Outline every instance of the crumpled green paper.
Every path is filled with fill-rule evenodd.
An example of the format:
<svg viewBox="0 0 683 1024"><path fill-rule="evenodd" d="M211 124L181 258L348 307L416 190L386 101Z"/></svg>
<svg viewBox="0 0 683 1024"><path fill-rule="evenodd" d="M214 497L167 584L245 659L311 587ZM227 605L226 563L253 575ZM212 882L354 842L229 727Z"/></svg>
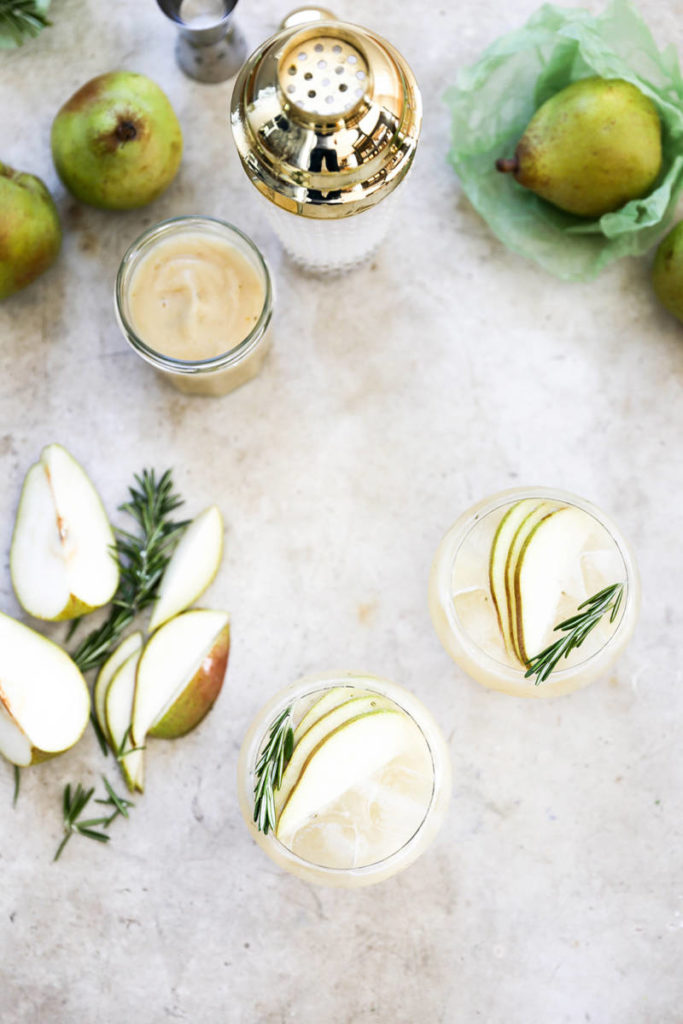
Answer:
<svg viewBox="0 0 683 1024"><path fill-rule="evenodd" d="M444 97L452 113L452 147L449 155L469 199L495 233L511 250L534 260L561 279L590 280L615 259L643 253L652 246L673 213L678 192L683 185L683 80L674 47L659 51L646 24L629 0L613 0L604 13L596 17L583 9L566 9L543 5L521 29L494 42L475 65L461 72L456 85ZM496 158L513 156L516 144L536 109L551 96L574 81L594 75L629 80L653 100L661 118L663 133L663 166L655 188L647 197L631 201L619 210L590 221L560 211L494 168Z"/></svg>

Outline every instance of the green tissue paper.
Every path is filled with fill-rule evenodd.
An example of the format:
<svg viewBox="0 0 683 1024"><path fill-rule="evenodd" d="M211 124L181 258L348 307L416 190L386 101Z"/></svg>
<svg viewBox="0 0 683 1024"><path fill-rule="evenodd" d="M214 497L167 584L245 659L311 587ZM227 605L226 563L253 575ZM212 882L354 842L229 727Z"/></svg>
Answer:
<svg viewBox="0 0 683 1024"><path fill-rule="evenodd" d="M449 155L467 196L495 233L511 250L531 259L562 279L590 280L612 261L649 250L673 214L678 193L683 184L683 80L674 48L658 49L644 20L628 0L615 0L598 17L584 10L543 5L521 29L497 40L475 65L461 72L456 85L444 97L452 113L452 147ZM594 75L629 80L654 101L662 123L663 161L661 176L650 194L596 220L581 219L555 208L495 169L495 159L510 156L536 109L550 97L574 81Z"/></svg>

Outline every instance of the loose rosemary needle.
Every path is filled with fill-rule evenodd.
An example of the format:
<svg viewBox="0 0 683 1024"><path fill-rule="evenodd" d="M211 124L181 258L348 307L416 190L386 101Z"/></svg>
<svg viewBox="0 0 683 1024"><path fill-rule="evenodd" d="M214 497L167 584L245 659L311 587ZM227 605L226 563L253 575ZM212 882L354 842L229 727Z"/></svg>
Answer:
<svg viewBox="0 0 683 1024"><path fill-rule="evenodd" d="M175 521L170 518L172 512L183 502L173 491L171 472L167 469L157 481L154 471L145 469L140 476L134 476L137 486L129 488L130 499L119 507L133 518L138 528L137 534L116 528L116 555L120 568L120 583L112 602L113 608L107 620L97 629L87 635L72 654L73 659L82 672L100 667L137 614L154 601L161 578L182 531L187 525L187 521Z"/></svg>
<svg viewBox="0 0 683 1024"><path fill-rule="evenodd" d="M258 830L266 834L275 828L276 820L273 791L280 788L283 773L291 757L294 743L294 736L291 724L291 707L288 707L280 714L271 727L268 741L258 761L255 769L256 781L254 789L254 821Z"/></svg>
<svg viewBox="0 0 683 1024"><path fill-rule="evenodd" d="M19 766L14 765L14 790L13 795L12 806L15 807L17 803L19 795L20 789L21 771Z"/></svg>
<svg viewBox="0 0 683 1024"><path fill-rule="evenodd" d="M51 24L44 14L40 11L34 0L0 0L0 34L9 35L16 44L21 45L28 38L37 36L41 29Z"/></svg>
<svg viewBox="0 0 683 1024"><path fill-rule="evenodd" d="M579 648L604 615L610 612L610 622L615 622L623 597L624 583L617 583L603 589L579 605L576 614L555 626L553 631L563 631L565 635L530 659L524 678L536 675L535 686L546 680L562 658L566 658L573 649Z"/></svg>

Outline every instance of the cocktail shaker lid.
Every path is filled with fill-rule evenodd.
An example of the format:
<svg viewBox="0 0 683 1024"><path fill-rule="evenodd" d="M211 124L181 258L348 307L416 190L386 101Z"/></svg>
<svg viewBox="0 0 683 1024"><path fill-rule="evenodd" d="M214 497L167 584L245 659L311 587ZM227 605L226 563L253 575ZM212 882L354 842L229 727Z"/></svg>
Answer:
<svg viewBox="0 0 683 1024"><path fill-rule="evenodd" d="M421 98L413 73L401 55L385 40L362 27L334 20L318 20L311 24L289 26L264 42L247 61L237 78L232 97L231 120L234 137L244 168L255 186L276 205L293 213L319 219L345 217L369 208L390 193L403 178L414 158L421 122Z"/></svg>

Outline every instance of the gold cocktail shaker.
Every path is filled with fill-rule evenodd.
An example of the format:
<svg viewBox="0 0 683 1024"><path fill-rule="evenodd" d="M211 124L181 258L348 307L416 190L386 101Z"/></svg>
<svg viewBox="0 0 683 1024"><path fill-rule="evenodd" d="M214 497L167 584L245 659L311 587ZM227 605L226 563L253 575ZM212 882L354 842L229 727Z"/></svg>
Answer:
<svg viewBox="0 0 683 1024"><path fill-rule="evenodd" d="M421 99L414 75L401 55L385 40L365 28L326 18L304 25L293 23L264 42L251 56L238 74L232 97L231 122L236 145L246 174L265 201L264 210L287 252L298 264L317 272L345 270L359 263L375 250L388 231L396 190L412 165L418 141L422 112Z"/></svg>

